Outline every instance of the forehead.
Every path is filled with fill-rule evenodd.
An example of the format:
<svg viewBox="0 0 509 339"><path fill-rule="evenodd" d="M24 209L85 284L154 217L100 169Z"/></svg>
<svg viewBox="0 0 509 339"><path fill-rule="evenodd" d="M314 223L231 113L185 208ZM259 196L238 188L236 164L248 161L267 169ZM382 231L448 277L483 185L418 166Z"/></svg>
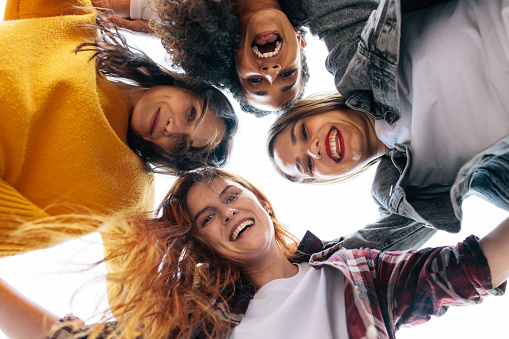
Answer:
<svg viewBox="0 0 509 339"><path fill-rule="evenodd" d="M299 156L300 158L299 151L301 141L297 137L294 144L292 140L292 128L294 128L297 122L289 123L282 132L276 136L273 146L274 157L274 161L276 165L281 171L290 176L297 178L302 178L302 173L296 168L296 161Z"/></svg>
<svg viewBox="0 0 509 339"><path fill-rule="evenodd" d="M191 187L188 192L187 197L187 204L190 214L193 215L193 211L196 212L201 208L208 203L220 198L220 194L224 191L224 189L230 186L234 186L242 189L244 187L234 181L230 180L220 177L214 177L211 181L207 181L203 180L195 183Z"/></svg>
<svg viewBox="0 0 509 339"><path fill-rule="evenodd" d="M241 80L243 93L249 104L258 109L268 111L277 111L298 99L302 90L302 82L299 74L298 78L292 88L288 90L281 90L285 88L285 86L278 83L268 84L253 91L248 89L246 84L247 80ZM263 95L258 95L254 93L263 93Z"/></svg>

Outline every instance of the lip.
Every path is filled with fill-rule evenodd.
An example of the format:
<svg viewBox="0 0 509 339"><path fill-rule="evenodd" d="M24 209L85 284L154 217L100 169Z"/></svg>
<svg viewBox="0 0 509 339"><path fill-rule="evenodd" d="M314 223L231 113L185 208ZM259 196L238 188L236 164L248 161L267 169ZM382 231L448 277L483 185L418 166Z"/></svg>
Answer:
<svg viewBox="0 0 509 339"><path fill-rule="evenodd" d="M341 133L339 129L335 127L331 127L331 128L327 134L325 139L324 142L327 154L330 159L337 163L341 162L344 159L345 155L345 150L344 141ZM337 160L334 159L331 153L330 146L329 138L331 133L334 130L338 131L337 132L336 141L339 145L341 154L341 159Z"/></svg>
<svg viewBox="0 0 509 339"><path fill-rule="evenodd" d="M252 41L250 45L250 49L252 54L257 60L262 61L271 61L278 58L281 53L282 48L283 50L284 44L283 38L279 33L279 32L275 30L270 30L272 31L265 31L260 33L253 37ZM272 34L278 35L276 41L280 40L281 44L281 47L277 55L270 57L265 58L261 58L255 54L253 50L251 49L252 47L255 43L255 41L259 39Z"/></svg>
<svg viewBox="0 0 509 339"><path fill-rule="evenodd" d="M149 129L150 135L152 135L154 131L156 126L159 119L160 113L160 108L158 108L158 109L154 114L151 120Z"/></svg>
<svg viewBox="0 0 509 339"><path fill-rule="evenodd" d="M244 236L244 234L250 230L254 225L255 227L255 222L253 218L243 218L236 222L232 227L230 231L229 240L232 242L237 241ZM236 240L233 240L233 234L236 228L242 223L247 220L253 220L253 222L252 226L249 227L249 229L243 232L242 233Z"/></svg>

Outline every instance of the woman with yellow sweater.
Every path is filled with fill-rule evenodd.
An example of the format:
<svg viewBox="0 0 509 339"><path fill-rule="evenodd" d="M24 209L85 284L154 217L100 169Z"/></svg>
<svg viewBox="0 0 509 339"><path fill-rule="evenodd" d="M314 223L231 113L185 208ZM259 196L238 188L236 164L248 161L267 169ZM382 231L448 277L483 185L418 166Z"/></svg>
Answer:
<svg viewBox="0 0 509 339"><path fill-rule="evenodd" d="M153 177L149 172L155 168L166 173L178 173L207 164L221 166L227 161L232 137L237 127L237 119L230 104L221 92L203 84L196 84L161 67L141 52L132 49L109 25L91 6L89 0L8 0L3 20L0 24L0 111L0 257L52 246L65 240L61 235L23 239L11 236L21 223L45 217L71 213L107 213L137 208L148 210L153 208ZM69 236L79 236L83 233L68 229ZM111 82L111 78L130 81Z"/></svg>

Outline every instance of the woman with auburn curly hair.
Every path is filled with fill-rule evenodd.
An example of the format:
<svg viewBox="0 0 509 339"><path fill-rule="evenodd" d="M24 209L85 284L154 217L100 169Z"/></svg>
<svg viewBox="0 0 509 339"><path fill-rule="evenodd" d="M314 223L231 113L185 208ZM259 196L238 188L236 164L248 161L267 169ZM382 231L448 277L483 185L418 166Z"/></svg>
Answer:
<svg viewBox="0 0 509 339"><path fill-rule="evenodd" d="M105 16L92 8L89 0L63 1L58 0L38 1L13 0L6 3L4 19L0 24L0 61L2 113L0 117L0 257L48 247L64 241L64 237L37 238L30 242L18 243L11 236L22 222L39 218L79 211L94 213L110 213L136 208L153 209L153 171L175 174L191 169L206 166L221 166L226 163L237 124L237 118L227 98L217 89L165 69L141 52L129 46ZM67 236L80 236L70 229Z"/></svg>
<svg viewBox="0 0 509 339"><path fill-rule="evenodd" d="M369 249L349 250L342 248L342 241L325 245L309 231L299 245L277 220L273 207L265 195L244 179L217 169L209 169L187 173L176 181L160 207L158 216L153 219L148 216L115 219L111 221L125 231L123 239L116 238L116 250L109 259L121 263L123 271L118 271L114 278L123 287L113 303L113 312L123 311L115 322L89 327L70 315L51 328L57 317L31 304L0 280L0 297L6 301L0 305L0 329L14 335L24 333L28 337L43 336L49 332L49 338L59 338L69 335L129 338L196 338L217 337L242 338L247 336L269 338L295 337L302 338L394 338L397 328L425 323L433 315L442 315L448 307L478 303L487 295L502 295L506 289L504 281L509 275L509 218L502 222L495 230L479 241L474 235L454 246L397 252L381 252Z"/></svg>

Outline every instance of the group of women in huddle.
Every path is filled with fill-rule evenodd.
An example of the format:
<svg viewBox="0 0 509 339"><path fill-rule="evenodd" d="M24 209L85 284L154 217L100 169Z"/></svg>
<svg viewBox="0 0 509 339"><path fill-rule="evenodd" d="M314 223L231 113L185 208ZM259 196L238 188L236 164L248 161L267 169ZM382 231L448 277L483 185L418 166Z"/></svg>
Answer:
<svg viewBox="0 0 509 339"><path fill-rule="evenodd" d="M461 227L461 202L472 193L509 211L509 99L504 90L509 87L509 35L505 1L427 1L417 5L403 0L267 0L259 1L239 0L137 1L101 4L82 0L8 0L0 32L3 113L0 126L0 256L8 256L55 245L70 237L100 230L108 253L110 307L116 320L86 327L71 315L61 319L25 299L0 280L0 297L10 301L0 305L0 329L13 337L61 338L78 334L93 337L275 337L393 338L400 327L422 323L432 315L441 315L448 306L481 301L484 296L503 294L509 271L509 223L507 219L482 240L472 236L453 247L419 249L438 229L456 233ZM268 137L268 154L276 169L287 179L302 183L335 182L351 179L377 163L372 192L381 214L377 221L337 242L325 243L309 232L300 243L280 223L268 198L247 180L219 169L227 163L239 120L223 91L229 91L243 111L262 117L273 112L278 115ZM333 74L337 93L302 97L309 74L305 56L306 30L324 40L329 53L325 66ZM174 65L184 71L172 72L126 42L115 22L159 35ZM156 212L152 213L155 171L179 176ZM99 7L107 6L127 18L109 17Z"/></svg>

